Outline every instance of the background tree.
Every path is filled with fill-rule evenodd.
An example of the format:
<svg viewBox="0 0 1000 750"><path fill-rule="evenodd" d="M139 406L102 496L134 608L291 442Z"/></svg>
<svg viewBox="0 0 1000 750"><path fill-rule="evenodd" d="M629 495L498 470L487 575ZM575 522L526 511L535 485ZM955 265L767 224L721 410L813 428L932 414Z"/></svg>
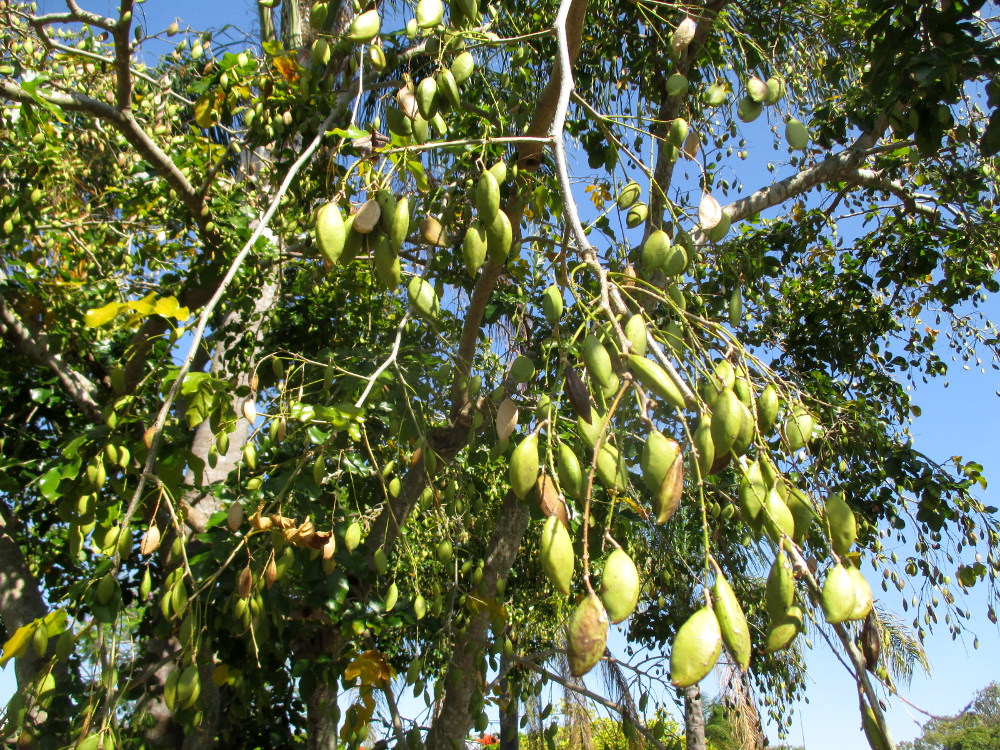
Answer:
<svg viewBox="0 0 1000 750"><path fill-rule="evenodd" d="M879 705L898 666L914 656L913 635L878 618L864 574L871 566L900 591L918 640L939 618L957 636L971 614L961 593L981 582L996 602L997 518L974 494L983 468L970 460L943 464L914 450L906 432L917 412L906 383L947 373L938 337L965 360L995 353L996 331L975 309L997 286L996 152L1000 143L997 30L980 3L802 2L776 7L718 0L703 4L462 2L368 7L328 2L258 3L259 35L145 29L131 0L107 17L67 0L64 12L0 3L0 65L3 264L0 279L0 441L0 619L19 682L2 730L26 746L77 747L356 746L376 735L400 746L454 747L498 710L514 716L551 680L623 717L622 730L655 747L675 739L656 718L666 695L685 703L687 747L707 746L697 683L718 660L723 630L734 693L747 717L765 706L778 723L803 687L799 632L824 636L847 657L872 745L892 747ZM607 618L624 619L638 606L627 655L606 652ZM605 696L578 679L601 659L618 676ZM152 66L143 53L154 41L172 50ZM638 644L664 658L628 659ZM566 651L570 676L551 669ZM886 554L883 537L910 552ZM508 715L503 742L518 742Z"/></svg>
<svg viewBox="0 0 1000 750"><path fill-rule="evenodd" d="M972 702L956 716L931 719L924 726L920 737L911 742L900 743L900 747L906 750L951 750L961 748L965 750L976 750L995 747L1000 739L1000 685L992 683L977 692Z"/></svg>

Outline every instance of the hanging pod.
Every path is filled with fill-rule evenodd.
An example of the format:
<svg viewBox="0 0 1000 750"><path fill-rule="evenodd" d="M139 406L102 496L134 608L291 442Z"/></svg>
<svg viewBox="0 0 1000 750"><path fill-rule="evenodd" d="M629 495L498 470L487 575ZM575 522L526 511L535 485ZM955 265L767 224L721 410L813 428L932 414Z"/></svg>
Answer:
<svg viewBox="0 0 1000 750"><path fill-rule="evenodd" d="M619 623L628 618L636 608L640 592L640 584L638 572L634 563L630 557L624 550L616 548L607 559L601 578L600 595L606 611L612 623Z"/></svg>
<svg viewBox="0 0 1000 750"><path fill-rule="evenodd" d="M547 577L554 587L564 595L569 595L570 591L575 563L575 555L571 538L566 528L556 515L547 518L543 527L540 544L540 551L542 567Z"/></svg>
<svg viewBox="0 0 1000 750"><path fill-rule="evenodd" d="M716 664L721 653L722 643L722 636L719 622L713 610L706 606L696 612L681 626L673 643L670 658L671 685L681 688L696 684L708 674Z"/></svg>
<svg viewBox="0 0 1000 750"><path fill-rule="evenodd" d="M730 585L718 569L712 591L713 597L713 607L720 629L721 635L727 649L740 670L744 671L748 668L751 652L751 643L748 624L743 610Z"/></svg>
<svg viewBox="0 0 1000 750"><path fill-rule="evenodd" d="M577 607L571 618L567 635L567 653L571 674L578 677L590 671L602 657L606 647L609 619L602 603L596 594L589 593Z"/></svg>
<svg viewBox="0 0 1000 750"><path fill-rule="evenodd" d="M523 439L513 451L509 468L510 483L515 496L521 499L525 499L534 487L539 471L538 440L538 433L531 433Z"/></svg>

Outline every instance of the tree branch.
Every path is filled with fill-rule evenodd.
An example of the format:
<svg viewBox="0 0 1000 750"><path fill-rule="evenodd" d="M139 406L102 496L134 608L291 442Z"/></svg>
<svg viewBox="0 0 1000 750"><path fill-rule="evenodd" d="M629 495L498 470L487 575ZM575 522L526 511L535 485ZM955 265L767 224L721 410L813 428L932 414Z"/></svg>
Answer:
<svg viewBox="0 0 1000 750"><path fill-rule="evenodd" d="M19 628L47 614L48 609L41 594L37 579L33 576L19 545L11 532L17 521L4 505L0 504L0 615L9 635ZM32 681L43 665L42 659L31 648L15 660L15 674L18 686L22 689Z"/></svg>
<svg viewBox="0 0 1000 750"><path fill-rule="evenodd" d="M524 533L530 520L529 506L508 491L498 512L486 553L482 579L479 591L468 596L482 598L483 602L455 643L445 679L446 688L441 712L435 719L427 736L426 747L433 749L448 750L466 735L474 722L469 710L471 696L481 675L475 667L475 653L485 646L491 611L497 595L497 581L508 574L515 559Z"/></svg>
<svg viewBox="0 0 1000 750"><path fill-rule="evenodd" d="M101 409L96 400L98 392L97 386L82 374L66 363L61 354L54 352L50 346L47 335L43 332L34 333L28 329L14 310L9 307L2 294L0 294L0 334L7 336L24 355L37 364L46 366L53 370L68 393L89 421L96 423L102 423Z"/></svg>
<svg viewBox="0 0 1000 750"><path fill-rule="evenodd" d="M886 192L896 196L900 199L908 212L925 216L932 219L938 219L940 215L936 209L918 202L918 197L909 191L901 181L890 179L878 171L864 168L860 168L846 178L847 182Z"/></svg>
<svg viewBox="0 0 1000 750"><path fill-rule="evenodd" d="M562 82L566 73L578 56L580 48L588 0L572 0L567 8L559 10L564 15L561 25L567 38L568 59L560 53L556 56L550 77L539 97L530 123L524 135L529 137L536 138L546 135L549 131L557 112L562 93ZM540 166L542 146L538 142L522 143L518 150L519 163L524 169L535 170Z"/></svg>
<svg viewBox="0 0 1000 750"><path fill-rule="evenodd" d="M740 221L803 193L825 182L846 178L855 173L861 163L868 154L868 150L876 144L888 127L888 115L880 115L873 128L859 137L853 145L841 152L825 159L817 165L763 188L748 196L737 200L724 207L733 222Z"/></svg>
<svg viewBox="0 0 1000 750"><path fill-rule="evenodd" d="M4 80L0 82L0 95L7 99L25 104L36 104L36 97L65 110L89 114L111 124L153 167L177 193L200 228L204 229L208 217L203 200L194 187L170 158L141 127L129 111L102 102L77 92L67 92L53 91L29 93L15 83Z"/></svg>

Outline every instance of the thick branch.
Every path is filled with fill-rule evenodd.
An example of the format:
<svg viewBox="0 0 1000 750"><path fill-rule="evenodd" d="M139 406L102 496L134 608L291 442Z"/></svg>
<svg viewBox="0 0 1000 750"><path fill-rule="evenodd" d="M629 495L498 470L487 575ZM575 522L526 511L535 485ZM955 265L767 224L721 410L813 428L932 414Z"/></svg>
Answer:
<svg viewBox="0 0 1000 750"><path fill-rule="evenodd" d="M535 138L542 137L548 133L556 115L562 91L562 84L565 74L565 58L560 52L555 59L550 77L539 97L530 123L524 135ZM579 53L587 7L587 0L573 0L565 11L560 11L565 16L561 23L567 38L569 64L571 68ZM537 169L541 162L541 145L536 142L522 144L518 150L519 163L525 168L530 170Z"/></svg>
<svg viewBox="0 0 1000 750"><path fill-rule="evenodd" d="M0 506L0 615L9 635L19 628L47 614L47 608L36 579L33 575L12 532L15 520L5 507ZM15 674L18 686L22 689L32 681L43 665L43 661L30 647L24 655L16 659Z"/></svg>
<svg viewBox="0 0 1000 750"><path fill-rule="evenodd" d="M204 204L194 187L170 158L148 135L129 112L76 92L46 91L35 94L47 102L63 109L92 115L112 125L153 167L177 193L198 225L203 227L207 220L207 214L203 213ZM9 81L0 81L0 95L7 99L25 104L35 104L35 98L19 86Z"/></svg>
<svg viewBox="0 0 1000 750"><path fill-rule="evenodd" d="M89 421L100 423L102 419L101 410L96 400L98 389L90 380L66 363L60 354L52 350L47 335L43 332L34 333L27 328L14 310L9 307L4 297L0 293L0 334L7 336L24 355L37 364L46 366L53 370L72 399L80 408Z"/></svg>
<svg viewBox="0 0 1000 750"><path fill-rule="evenodd" d="M128 112L131 108L132 84L130 65L131 52L130 37L133 4L134 0L122 0L119 19L113 32L115 52L116 89L116 100L119 108L124 112Z"/></svg>
<svg viewBox="0 0 1000 750"><path fill-rule="evenodd" d="M863 134L852 146L837 154L831 156L814 166L766 187L744 198L739 199L725 207L733 222L740 221L786 201L790 198L801 194L825 182L849 178L854 175L870 149L883 135L888 125L888 118L884 115L879 117L871 131Z"/></svg>
<svg viewBox="0 0 1000 750"><path fill-rule="evenodd" d="M657 156L650 191L649 207L646 234L661 226L666 200L666 195L671 183L678 150L666 140L666 135L672 121L679 116L685 95L671 96L666 93L665 84L666 76L661 76L662 95L655 131L658 136ZM729 0L716 0L705 6L697 22L695 36L677 64L676 71L686 75L701 51L709 37L719 13Z"/></svg>
<svg viewBox="0 0 1000 750"><path fill-rule="evenodd" d="M908 212L920 214L932 219L939 219L939 212L934 208L919 202L919 197L910 192L902 182L888 178L879 171L864 168L860 168L846 178L847 182L882 191L892 194L899 198Z"/></svg>
<svg viewBox="0 0 1000 750"><path fill-rule="evenodd" d="M448 750L465 737L475 720L470 711L470 700L481 676L475 666L476 652L485 647L491 616L489 607L484 605L471 619L455 642L445 681L446 689L441 712L436 718L427 737L426 748ZM508 492L498 513L486 554L481 585L478 592L469 596L481 596L489 606L494 604L497 593L497 581L507 576L516 557L522 536L527 528L530 517L528 505L516 499L512 492Z"/></svg>

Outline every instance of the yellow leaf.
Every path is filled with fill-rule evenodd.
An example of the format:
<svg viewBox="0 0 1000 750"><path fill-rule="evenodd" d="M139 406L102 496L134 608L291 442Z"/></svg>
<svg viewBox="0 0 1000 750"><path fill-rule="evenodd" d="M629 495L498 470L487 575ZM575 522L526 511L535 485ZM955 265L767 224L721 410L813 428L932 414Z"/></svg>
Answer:
<svg viewBox="0 0 1000 750"><path fill-rule="evenodd" d="M362 685L380 684L392 678L392 670L381 653L374 650L369 650L357 656L344 671L345 678L349 680L360 678Z"/></svg>
<svg viewBox="0 0 1000 750"><path fill-rule="evenodd" d="M66 629L67 611L64 609L58 609L47 614L42 621L46 629L47 634L51 637L61 633Z"/></svg>
<svg viewBox="0 0 1000 750"><path fill-rule="evenodd" d="M84 322L87 327L94 328L104 325L114 319L121 311L127 307L126 303L114 302L101 307L89 310L84 314Z"/></svg>
<svg viewBox="0 0 1000 750"><path fill-rule="evenodd" d="M39 621L35 620L17 629L14 633L4 644L0 661L0 667L4 667L10 659L17 658L23 655L27 650L31 642L35 631L39 625Z"/></svg>
<svg viewBox="0 0 1000 750"><path fill-rule="evenodd" d="M136 300L129 303L130 308L143 316L148 316L154 312L154 304L156 299L155 294L151 293L140 300Z"/></svg>
<svg viewBox="0 0 1000 750"><path fill-rule="evenodd" d="M156 300L153 311L154 312L165 317L172 317L180 321L187 319L190 315L189 308L180 306L175 297L170 296Z"/></svg>

